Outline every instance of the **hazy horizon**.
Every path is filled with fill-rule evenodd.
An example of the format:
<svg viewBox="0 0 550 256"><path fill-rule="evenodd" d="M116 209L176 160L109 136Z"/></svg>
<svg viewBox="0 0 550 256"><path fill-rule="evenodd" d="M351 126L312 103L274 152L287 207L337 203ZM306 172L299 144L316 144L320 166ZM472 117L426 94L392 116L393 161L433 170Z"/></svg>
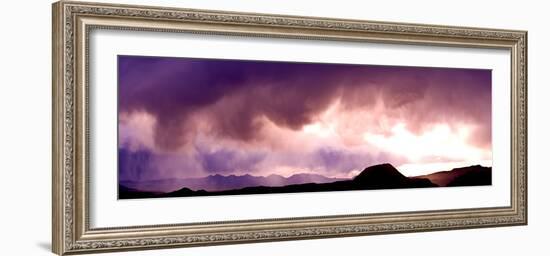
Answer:
<svg viewBox="0 0 550 256"><path fill-rule="evenodd" d="M215 176L229 177L232 176L240 177L245 176L260 177L279 176L285 178L289 178L293 176L300 175L319 175L327 178L336 179L350 179L356 176L326 176L321 174L315 173L299 172L301 173L294 173L286 175L282 175L274 173L268 174L257 175L248 173L240 173L222 174L216 173L212 174L208 174L205 176L192 176L180 178L181 177L175 178L171 177L163 179L153 180L148 180L143 182L151 181L155 181L175 179L197 179L210 177ZM485 164L470 164L472 165L458 166L458 165L449 169L437 169L432 171L432 168L428 168L427 171L419 174L409 175L405 175L408 177L422 176L423 175L432 174L436 172L449 171L453 169L473 166L478 165L491 168L493 165ZM138 182L140 181L124 180L120 180L126 182ZM391 164L389 163L379 163L382 164ZM398 167L397 169L402 172ZM370 166L364 167L366 168Z"/></svg>

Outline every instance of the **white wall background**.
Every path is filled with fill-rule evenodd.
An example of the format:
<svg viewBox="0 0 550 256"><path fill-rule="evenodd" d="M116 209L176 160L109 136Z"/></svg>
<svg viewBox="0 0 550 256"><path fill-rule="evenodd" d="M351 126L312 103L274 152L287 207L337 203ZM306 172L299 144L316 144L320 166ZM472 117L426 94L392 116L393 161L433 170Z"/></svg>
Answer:
<svg viewBox="0 0 550 256"><path fill-rule="evenodd" d="M544 1L482 1L464 0L451 2L422 0L408 1L404 0L362 1L341 0L335 1L303 0L221 1L209 0L197 1L169 0L157 1L135 0L118 0L118 2L209 9L334 17L390 21L518 29L529 30L529 77L529 226L420 233L331 239L237 245L122 253L116 253L111 255L285 255L396 255L400 254L447 255L515 254L544 255L549 252L544 243L550 241L547 232L550 227L549 184L550 177L547 162L550 125L548 110L550 106L550 83L547 60L550 56L550 34L546 25L550 21ZM0 219L1 255L50 255L51 128L51 49L50 37L51 27L50 1L38 0L10 1L3 4L0 26L0 89L0 184L1 204ZM102 2L113 2L110 0L98 0Z"/></svg>

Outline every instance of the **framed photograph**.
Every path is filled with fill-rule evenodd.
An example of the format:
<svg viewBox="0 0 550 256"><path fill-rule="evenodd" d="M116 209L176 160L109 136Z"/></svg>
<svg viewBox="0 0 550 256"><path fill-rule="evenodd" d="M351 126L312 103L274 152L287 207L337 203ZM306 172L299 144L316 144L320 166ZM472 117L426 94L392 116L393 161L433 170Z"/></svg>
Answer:
<svg viewBox="0 0 550 256"><path fill-rule="evenodd" d="M490 227L527 224L527 32L507 30L229 12L61 1L53 6L53 252L60 254L191 246Z"/></svg>

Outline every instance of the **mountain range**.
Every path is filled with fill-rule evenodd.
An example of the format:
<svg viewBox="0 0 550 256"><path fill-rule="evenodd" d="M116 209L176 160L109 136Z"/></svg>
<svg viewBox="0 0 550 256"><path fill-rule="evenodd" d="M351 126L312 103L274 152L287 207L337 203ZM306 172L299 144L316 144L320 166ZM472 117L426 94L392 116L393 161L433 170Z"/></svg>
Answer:
<svg viewBox="0 0 550 256"><path fill-rule="evenodd" d="M298 174L287 177L277 175L261 176L243 175L239 176L233 175L226 176L220 175L212 175L200 178L173 180L166 180L143 182L119 182L119 199L138 198L201 196L251 194L336 191L382 189L436 187L459 186L491 185L491 167L485 167L477 165L413 177L406 177L389 163L371 166L366 168L352 179L343 179L329 178L316 174Z"/></svg>
<svg viewBox="0 0 550 256"><path fill-rule="evenodd" d="M491 183L492 178L491 167L485 167L478 165L466 167L456 168L449 171L443 171L434 173L427 175L417 176L417 178L426 178L430 180L437 185L442 187L463 186L488 185L492 184Z"/></svg>
<svg viewBox="0 0 550 256"><path fill-rule="evenodd" d="M337 178L330 178L317 174L301 173L286 177L279 175L272 174L267 176L239 175L229 175L225 176L219 174L196 178L178 179L169 179L140 182L130 181L120 181L121 185L141 191L164 192L170 192L185 187L193 190L220 191L237 189L247 187L265 186L274 187L296 184L311 183L328 183L341 180Z"/></svg>

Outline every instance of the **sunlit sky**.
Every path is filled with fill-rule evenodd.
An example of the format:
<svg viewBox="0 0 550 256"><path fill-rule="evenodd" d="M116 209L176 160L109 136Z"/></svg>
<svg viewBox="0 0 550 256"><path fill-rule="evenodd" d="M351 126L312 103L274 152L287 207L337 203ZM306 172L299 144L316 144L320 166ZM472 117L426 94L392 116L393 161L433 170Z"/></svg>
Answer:
<svg viewBox="0 0 550 256"><path fill-rule="evenodd" d="M315 173L330 177L352 177L368 166L389 162L408 177L477 164L491 167L491 70L304 63L152 57L119 56L119 177L124 180L149 180L208 176L212 174L290 175L300 173Z"/></svg>

